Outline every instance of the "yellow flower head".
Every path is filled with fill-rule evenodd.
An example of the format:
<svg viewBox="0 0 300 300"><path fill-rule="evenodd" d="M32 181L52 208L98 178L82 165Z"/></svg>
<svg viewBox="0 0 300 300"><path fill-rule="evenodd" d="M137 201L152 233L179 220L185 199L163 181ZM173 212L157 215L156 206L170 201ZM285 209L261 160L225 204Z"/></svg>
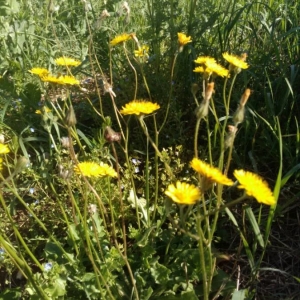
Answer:
<svg viewBox="0 0 300 300"><path fill-rule="evenodd" d="M177 180L176 185L176 186L173 184L169 185L165 193L168 196L175 202L179 204L186 204L184 205L190 204L194 204L200 199L201 195L201 193L199 189L194 185L178 181Z"/></svg>
<svg viewBox="0 0 300 300"><path fill-rule="evenodd" d="M203 66L196 67L193 71L196 72L204 73L204 77L208 77L207 78L213 73L219 76L223 77L227 77L229 74L229 70L226 69L217 63L216 62L214 58L207 56L200 56L194 61L195 63L203 65Z"/></svg>
<svg viewBox="0 0 300 300"><path fill-rule="evenodd" d="M207 64L205 63L209 61L215 63L216 63L216 60L214 58L207 56L200 56L195 60L194 61L195 63L200 64Z"/></svg>
<svg viewBox="0 0 300 300"><path fill-rule="evenodd" d="M135 58L136 57L148 57L149 46L144 45L141 47L139 47L139 49L134 51Z"/></svg>
<svg viewBox="0 0 300 300"><path fill-rule="evenodd" d="M246 194L253 197L260 203L262 203L268 205L274 205L276 202L275 198L267 183L259 176L256 174L247 171L241 170L235 170L234 175L239 182L239 184L238 188L243 189L245 189Z"/></svg>
<svg viewBox="0 0 300 300"><path fill-rule="evenodd" d="M204 185L203 183L203 188L206 189L208 188L210 184L214 182L219 183L225 185L229 185L227 186L233 185L233 181L228 178L217 168L213 167L210 165L196 158L195 158L190 163L191 167L201 175L204 177L205 183Z"/></svg>
<svg viewBox="0 0 300 300"><path fill-rule="evenodd" d="M81 64L82 63L78 60L68 57L63 56L61 57L60 57L56 59L55 58L55 62L57 65L64 66L75 66L75 67Z"/></svg>
<svg viewBox="0 0 300 300"><path fill-rule="evenodd" d="M104 174L103 176L117 177L117 174L115 170L110 166L109 165L102 162L101 161L100 166L102 169L103 174Z"/></svg>
<svg viewBox="0 0 300 300"><path fill-rule="evenodd" d="M76 85L79 85L80 82L75 77L67 75L63 76L59 76L60 84Z"/></svg>
<svg viewBox="0 0 300 300"><path fill-rule="evenodd" d="M125 42L133 37L132 36L132 35L125 33L120 35L119 35L114 38L114 39L110 41L110 45L113 46L114 46L121 43Z"/></svg>
<svg viewBox="0 0 300 300"><path fill-rule="evenodd" d="M220 65L215 62L208 60L205 64L207 68L211 73L215 73L217 75L223 77L227 77L229 74L229 70L226 69Z"/></svg>
<svg viewBox="0 0 300 300"><path fill-rule="evenodd" d="M186 45L188 43L192 42L190 35L189 37L187 36L183 33L177 33L178 37L178 42L180 47Z"/></svg>
<svg viewBox="0 0 300 300"><path fill-rule="evenodd" d="M59 77L51 75L52 74L47 74L49 75L42 76L41 79L44 82L54 83L59 84L63 84L59 78Z"/></svg>
<svg viewBox="0 0 300 300"><path fill-rule="evenodd" d="M249 66L245 61L246 58L244 54L241 58L237 56L229 54L227 52L222 54L224 59L230 63L231 67L231 69L237 68L240 69L247 69Z"/></svg>
<svg viewBox="0 0 300 300"><path fill-rule="evenodd" d="M73 85L79 85L79 80L78 80L72 76L67 76L69 75L63 76L59 76L59 77L51 75L47 75L47 76L40 77L42 81L52 83L64 85L66 84Z"/></svg>
<svg viewBox="0 0 300 300"><path fill-rule="evenodd" d="M6 154L10 152L10 151L7 145L0 143L0 154Z"/></svg>
<svg viewBox="0 0 300 300"><path fill-rule="evenodd" d="M157 103L153 103L148 101L142 100L134 100L123 106L121 111L119 112L124 115L129 115L133 114L138 115L150 114L159 109L160 107Z"/></svg>
<svg viewBox="0 0 300 300"><path fill-rule="evenodd" d="M106 164L102 163L98 164L93 162L83 162L78 164L78 165L74 167L74 171L78 174L83 175L87 177L99 177L106 176L115 177L118 175L117 174L113 168Z"/></svg>
<svg viewBox="0 0 300 300"><path fill-rule="evenodd" d="M33 74L37 75L41 77L49 75L49 71L47 69L43 68L32 68L32 69L28 71L32 74Z"/></svg>
<svg viewBox="0 0 300 300"><path fill-rule="evenodd" d="M46 106L44 107L40 110L36 110L35 113L38 114L42 114L43 112L47 113L51 112L51 109Z"/></svg>

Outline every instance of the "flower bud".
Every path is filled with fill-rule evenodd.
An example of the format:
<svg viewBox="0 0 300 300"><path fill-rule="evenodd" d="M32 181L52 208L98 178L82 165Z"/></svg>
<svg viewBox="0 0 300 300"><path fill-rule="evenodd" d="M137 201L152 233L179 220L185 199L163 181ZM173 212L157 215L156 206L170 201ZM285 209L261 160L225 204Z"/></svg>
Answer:
<svg viewBox="0 0 300 300"><path fill-rule="evenodd" d="M212 95L212 94L214 91L214 82L210 82L212 83L208 83L206 87L204 100L207 101L209 101L211 99Z"/></svg>
<svg viewBox="0 0 300 300"><path fill-rule="evenodd" d="M236 111L233 116L233 122L235 126L236 126L241 123L243 122L244 118L245 111L245 107L241 105L239 105L237 110Z"/></svg>
<svg viewBox="0 0 300 300"><path fill-rule="evenodd" d="M191 91L194 96L196 95L199 90L200 89L198 84L197 83L193 83L191 86Z"/></svg>
<svg viewBox="0 0 300 300"><path fill-rule="evenodd" d="M121 134L122 133L116 132L109 126L108 125L105 129L104 133L104 137L106 141L110 143L115 142L117 141L118 143L121 139Z"/></svg>
<svg viewBox="0 0 300 300"><path fill-rule="evenodd" d="M203 100L200 104L199 107L196 108L195 113L198 119L200 119L206 117L208 115L209 105L209 101L207 101Z"/></svg>
<svg viewBox="0 0 300 300"><path fill-rule="evenodd" d="M62 137L61 140L62 147L68 149L70 146L70 142L69 137Z"/></svg>
<svg viewBox="0 0 300 300"><path fill-rule="evenodd" d="M74 109L72 105L71 105L68 111L67 112L65 119L65 122L68 127L72 127L72 126L76 125L77 122Z"/></svg>
<svg viewBox="0 0 300 300"><path fill-rule="evenodd" d="M3 144L5 143L5 138L3 134L0 134L0 143Z"/></svg>
<svg viewBox="0 0 300 300"><path fill-rule="evenodd" d="M251 93L251 90L250 89L246 89L244 93L241 98L240 103L240 105L245 106L248 100Z"/></svg>
<svg viewBox="0 0 300 300"><path fill-rule="evenodd" d="M232 125L228 125L228 131L226 135L225 142L225 149L232 146L234 141L237 130L237 127Z"/></svg>

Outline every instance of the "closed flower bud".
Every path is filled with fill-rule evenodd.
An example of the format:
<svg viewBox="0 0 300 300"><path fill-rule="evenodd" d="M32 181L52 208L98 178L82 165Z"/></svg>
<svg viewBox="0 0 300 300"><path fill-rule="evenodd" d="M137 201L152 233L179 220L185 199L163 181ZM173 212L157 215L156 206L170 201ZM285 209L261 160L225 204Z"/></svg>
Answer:
<svg viewBox="0 0 300 300"><path fill-rule="evenodd" d="M67 112L65 119L65 122L68 127L72 127L72 126L76 125L77 122L74 109L72 105L71 105L68 111Z"/></svg>
<svg viewBox="0 0 300 300"><path fill-rule="evenodd" d="M194 96L196 95L199 90L199 85L197 83L193 83L191 86L191 91Z"/></svg>
<svg viewBox="0 0 300 300"><path fill-rule="evenodd" d="M5 138L3 134L0 134L0 143L3 144L5 143Z"/></svg>
<svg viewBox="0 0 300 300"><path fill-rule="evenodd" d="M228 125L228 130L225 140L225 148L231 147L233 144L237 130L237 127L232 125Z"/></svg>
<svg viewBox="0 0 300 300"><path fill-rule="evenodd" d="M195 113L198 119L200 119L206 117L208 115L209 105L209 101L207 101L203 100L200 104L199 107L196 108Z"/></svg>
<svg viewBox="0 0 300 300"><path fill-rule="evenodd" d="M17 161L16 168L15 166L15 171L14 171L16 174L20 172L25 168L27 167L29 163L29 159L23 156L21 156Z"/></svg>
<svg viewBox="0 0 300 300"><path fill-rule="evenodd" d="M68 149L70 146L70 142L69 137L62 137L61 140L62 147Z"/></svg>
<svg viewBox="0 0 300 300"><path fill-rule="evenodd" d="M248 100L251 93L251 90L250 89L246 89L244 93L241 98L240 103L241 106L245 106Z"/></svg>
<svg viewBox="0 0 300 300"><path fill-rule="evenodd" d="M108 125L105 129L104 134L105 140L108 142L112 143L113 142L117 142L115 141L119 142L121 139L121 133L117 132L116 132L109 126Z"/></svg>
<svg viewBox="0 0 300 300"><path fill-rule="evenodd" d="M236 111L233 116L233 122L235 126L236 126L241 123L243 122L244 118L245 111L245 107L241 105L239 105L238 109Z"/></svg>
<svg viewBox="0 0 300 300"><path fill-rule="evenodd" d="M212 83L208 83L206 87L205 96L205 101L209 101L211 99L212 95L212 94L214 91L214 82L210 82Z"/></svg>

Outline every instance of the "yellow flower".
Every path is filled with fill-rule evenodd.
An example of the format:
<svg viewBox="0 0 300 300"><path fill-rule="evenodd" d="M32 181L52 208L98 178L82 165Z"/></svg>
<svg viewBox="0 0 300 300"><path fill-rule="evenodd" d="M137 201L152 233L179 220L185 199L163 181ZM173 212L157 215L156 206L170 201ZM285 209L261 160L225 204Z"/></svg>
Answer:
<svg viewBox="0 0 300 300"><path fill-rule="evenodd" d="M149 46L143 45L145 46L139 47L139 49L134 51L134 55L137 57L148 57Z"/></svg>
<svg viewBox="0 0 300 300"><path fill-rule="evenodd" d="M176 186L173 184L169 185L165 193L168 196L175 202L181 204L193 204L197 202L200 198L201 197L201 193L199 189L194 185L178 181L177 180L176 185Z"/></svg>
<svg viewBox="0 0 300 300"><path fill-rule="evenodd" d="M35 113L38 114L42 114L43 112L47 113L51 112L51 109L45 106L45 107L42 108L42 110L36 110Z"/></svg>
<svg viewBox="0 0 300 300"><path fill-rule="evenodd" d="M184 33L177 33L178 37L178 42L180 46L183 46L187 44L188 43L192 42L190 35L188 38Z"/></svg>
<svg viewBox="0 0 300 300"><path fill-rule="evenodd" d="M116 172L112 167L107 164L101 162L100 165L100 166L102 169L103 174L107 176L113 177L117 177L117 173Z"/></svg>
<svg viewBox="0 0 300 300"><path fill-rule="evenodd" d="M133 37L129 34L125 33L120 35L119 35L114 38L114 39L110 41L110 45L113 46L117 45L118 44L122 43L132 38Z"/></svg>
<svg viewBox="0 0 300 300"><path fill-rule="evenodd" d="M59 76L60 84L78 85L79 85L80 82L75 77L66 75L64 76Z"/></svg>
<svg viewBox="0 0 300 300"><path fill-rule="evenodd" d="M208 77L213 73L219 76L223 77L227 77L229 74L229 70L226 69L220 65L216 63L215 59L207 56L200 56L193 62L200 64L204 65L205 66L200 66L195 68L193 71L196 72L204 73L204 77Z"/></svg>
<svg viewBox="0 0 300 300"><path fill-rule="evenodd" d="M214 73L219 76L223 77L227 77L229 74L229 70L226 69L220 65L215 62L211 61L207 61L205 64L207 68L210 72Z"/></svg>
<svg viewBox="0 0 300 300"><path fill-rule="evenodd" d="M247 171L241 170L235 170L234 175L237 179L238 180L240 185L239 184L238 188L243 189L245 189L246 194L253 197L260 203L262 203L268 205L273 205L277 202L276 201L272 192L268 186L268 185L261 177L256 174Z"/></svg>
<svg viewBox="0 0 300 300"><path fill-rule="evenodd" d="M118 175L117 174L113 168L106 164L102 163L98 164L93 162L83 162L78 164L78 165L74 167L74 171L78 174L83 175L87 177L97 177L108 176L115 177Z"/></svg>
<svg viewBox="0 0 300 300"><path fill-rule="evenodd" d="M200 66L196 67L193 71L194 72L200 73L204 73L206 70L207 69L202 66Z"/></svg>
<svg viewBox="0 0 300 300"><path fill-rule="evenodd" d="M0 143L0 154L6 154L10 152L10 151L7 145Z"/></svg>
<svg viewBox="0 0 300 300"><path fill-rule="evenodd" d="M79 80L78 80L72 76L67 76L69 75L63 76L59 76L59 77L51 75L49 75L41 77L41 80L45 82L54 83L64 85L64 84L75 85L79 85Z"/></svg>
<svg viewBox="0 0 300 300"><path fill-rule="evenodd" d="M246 58L244 54L241 58L237 56L229 54L227 52L222 54L225 60L226 60L230 63L231 67L235 68L234 67L242 69L247 69L249 66L245 61Z"/></svg>
<svg viewBox="0 0 300 300"><path fill-rule="evenodd" d="M59 78L59 77L51 75L50 73L49 75L41 76L41 80L44 82L54 83L59 84L63 84Z"/></svg>
<svg viewBox="0 0 300 300"><path fill-rule="evenodd" d="M195 158L190 162L191 167L206 179L209 182L204 182L207 184L203 184L203 189L207 189L209 185L210 184L214 182L219 183L225 185L233 185L233 181L228 178L217 168L213 167L210 165L196 158Z"/></svg>
<svg viewBox="0 0 300 300"><path fill-rule="evenodd" d="M63 56L61 57L60 57L56 59L55 58L55 62L57 65L64 66L75 66L75 67L81 64L82 63L78 60L68 57Z"/></svg>
<svg viewBox="0 0 300 300"><path fill-rule="evenodd" d="M152 113L160 108L160 107L157 103L153 103L148 101L142 100L134 100L122 107L122 110L119 112L124 115L129 115L133 114L138 115L148 114Z"/></svg>
<svg viewBox="0 0 300 300"><path fill-rule="evenodd" d="M32 74L33 74L37 75L41 77L49 75L49 71L47 69L43 68L32 68L32 69L28 71Z"/></svg>
<svg viewBox="0 0 300 300"><path fill-rule="evenodd" d="M216 60L214 58L207 56L200 56L195 60L194 61L195 63L200 64L204 64L208 61L216 63Z"/></svg>

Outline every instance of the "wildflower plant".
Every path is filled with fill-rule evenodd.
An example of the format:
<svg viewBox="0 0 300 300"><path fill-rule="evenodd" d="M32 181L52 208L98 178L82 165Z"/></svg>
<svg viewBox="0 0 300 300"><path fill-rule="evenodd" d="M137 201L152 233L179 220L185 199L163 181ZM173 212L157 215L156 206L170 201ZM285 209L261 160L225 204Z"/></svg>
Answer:
<svg viewBox="0 0 300 300"><path fill-rule="evenodd" d="M26 280L24 295L42 299L70 298L107 299L149 299L170 297L192 299L216 299L222 295L228 297L236 291L231 276L221 273L217 260L223 255L216 252L220 219L230 221L239 234L247 256L253 277L257 276L267 244L279 192L278 183L274 193L267 182L256 172L250 171L233 157L236 138L245 122L248 103L252 101L252 92L247 83L241 90L241 75L252 67L245 52L239 55L226 52L210 56L197 54L197 37L192 34L190 19L187 33L173 31L170 40L164 40L169 55L159 56L156 37L148 40L137 30L135 34L130 30L131 8L125 0L119 7L120 11L111 15L105 7L95 25L90 23L94 13L85 0L83 18L89 39L86 63L67 55L59 55L41 65L29 68L26 75L40 92L39 104L31 111L39 132L34 136L24 136L24 130L17 137L11 129L9 142L0 143L0 204L5 216L4 228L11 228L8 235L0 228L0 264L5 256ZM170 131L176 138L177 130L167 131L183 119L178 108L181 94L185 96L189 126L186 135L192 136L192 143L168 145ZM236 210L248 216L258 244L262 247L262 254L256 254L256 244L250 249L248 238L237 219ZM181 72L179 62L190 61L190 74L181 74L193 80L191 91L180 91L177 75ZM115 30L105 34L100 51L107 51L106 58L98 56L95 35L109 25ZM33 246L23 233L34 226L40 238L34 239L42 242ZM261 232L261 211L270 209L265 236ZM168 71L161 86L153 84L156 75L160 79L160 60L165 60L162 73ZM26 216L24 231L16 222L19 205ZM57 8L49 7L49 22L55 27L53 20ZM254 216L251 206L261 205L259 218ZM117 26L112 26L111 19L123 15ZM63 90L65 97L58 96ZM193 12L193 1L189 10ZM240 100L236 103L236 94Z"/></svg>

